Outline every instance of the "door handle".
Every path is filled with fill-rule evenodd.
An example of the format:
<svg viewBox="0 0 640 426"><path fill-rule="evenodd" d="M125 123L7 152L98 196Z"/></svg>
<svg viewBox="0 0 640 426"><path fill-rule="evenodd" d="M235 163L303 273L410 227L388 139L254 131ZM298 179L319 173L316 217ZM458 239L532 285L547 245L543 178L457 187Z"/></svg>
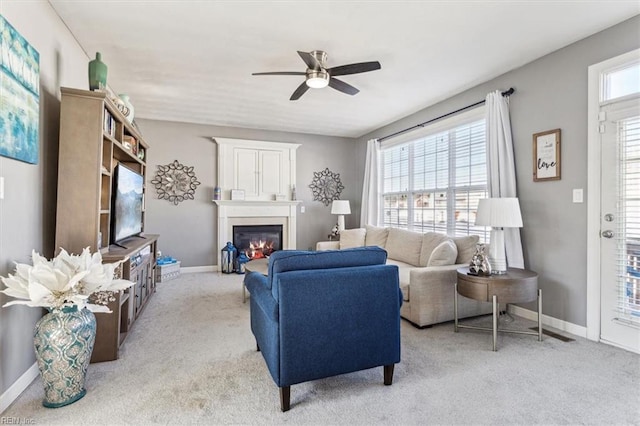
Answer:
<svg viewBox="0 0 640 426"><path fill-rule="evenodd" d="M604 230L606 231L602 231L601 234L602 237L610 239L613 238L614 234L613 231L609 230Z"/></svg>

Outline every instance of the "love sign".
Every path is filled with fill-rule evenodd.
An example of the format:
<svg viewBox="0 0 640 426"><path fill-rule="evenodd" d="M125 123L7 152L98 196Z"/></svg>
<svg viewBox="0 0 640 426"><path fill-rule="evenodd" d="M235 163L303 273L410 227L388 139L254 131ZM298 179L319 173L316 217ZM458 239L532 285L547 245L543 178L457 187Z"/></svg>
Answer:
<svg viewBox="0 0 640 426"><path fill-rule="evenodd" d="M533 134L533 181L558 180L561 178L560 147L560 129L556 129Z"/></svg>

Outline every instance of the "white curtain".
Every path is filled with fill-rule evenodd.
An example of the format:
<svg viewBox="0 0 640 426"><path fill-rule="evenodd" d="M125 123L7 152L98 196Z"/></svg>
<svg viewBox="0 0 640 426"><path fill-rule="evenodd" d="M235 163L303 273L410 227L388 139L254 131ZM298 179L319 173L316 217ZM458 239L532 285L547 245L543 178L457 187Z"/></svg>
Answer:
<svg viewBox="0 0 640 426"><path fill-rule="evenodd" d="M487 128L487 148L488 190L490 198L511 197L517 197L516 188L515 162L509 112L508 98L503 96L499 90L487 95L485 105ZM518 268L524 268L523 254L519 228L504 228L506 257L508 266Z"/></svg>
<svg viewBox="0 0 640 426"><path fill-rule="evenodd" d="M363 227L367 225L379 226L380 196L379 171L379 159L380 145L377 139L372 139L367 142L367 149L363 185L361 208L360 226Z"/></svg>

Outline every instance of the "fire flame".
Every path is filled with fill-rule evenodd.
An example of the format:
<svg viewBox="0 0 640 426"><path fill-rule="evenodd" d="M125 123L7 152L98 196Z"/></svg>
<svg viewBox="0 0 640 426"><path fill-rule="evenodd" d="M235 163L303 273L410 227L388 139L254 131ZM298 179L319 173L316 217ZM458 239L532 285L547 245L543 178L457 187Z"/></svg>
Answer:
<svg viewBox="0 0 640 426"><path fill-rule="evenodd" d="M260 240L256 242L250 242L249 248L245 250L245 253L249 259L253 260L254 259L264 258L270 255L274 251L274 243L271 241L264 241Z"/></svg>

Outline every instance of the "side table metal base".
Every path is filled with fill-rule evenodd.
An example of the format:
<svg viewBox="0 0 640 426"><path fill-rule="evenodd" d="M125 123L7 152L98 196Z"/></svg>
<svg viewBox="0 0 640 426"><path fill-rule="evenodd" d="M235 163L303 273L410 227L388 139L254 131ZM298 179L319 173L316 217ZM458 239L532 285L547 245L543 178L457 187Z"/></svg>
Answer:
<svg viewBox="0 0 640 426"><path fill-rule="evenodd" d="M458 285L456 282L454 293L454 332L458 332L460 328L474 329L479 330L492 331L493 339L493 351L497 351L497 336L498 332L518 334L538 335L538 341L542 341L542 336L543 334L541 314L542 310L542 290L538 289L537 295L538 309L537 315L538 325L538 332L503 329L498 329L498 307L499 305L496 294L492 296L492 302L493 306L492 315L492 328L467 325L460 324L458 318Z"/></svg>

